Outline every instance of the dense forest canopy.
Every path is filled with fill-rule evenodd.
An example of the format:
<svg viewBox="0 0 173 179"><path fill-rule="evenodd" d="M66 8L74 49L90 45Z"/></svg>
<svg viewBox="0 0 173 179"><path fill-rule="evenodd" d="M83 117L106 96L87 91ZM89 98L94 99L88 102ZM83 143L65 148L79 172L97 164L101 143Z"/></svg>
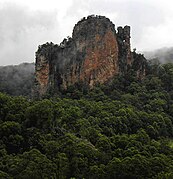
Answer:
<svg viewBox="0 0 173 179"><path fill-rule="evenodd" d="M134 179L153 178L151 179L173 178L173 83L173 64L162 64L164 65L150 63L148 74L143 80L139 80L133 74L131 70L127 76L116 76L111 83L104 85L99 85L91 90L88 89L81 84L69 87L66 91L60 91L56 96L48 95L42 100L33 100L20 96L13 97L0 92L0 178L15 179L37 179L50 178L61 179L70 178L111 179L115 178L120 179Z"/></svg>

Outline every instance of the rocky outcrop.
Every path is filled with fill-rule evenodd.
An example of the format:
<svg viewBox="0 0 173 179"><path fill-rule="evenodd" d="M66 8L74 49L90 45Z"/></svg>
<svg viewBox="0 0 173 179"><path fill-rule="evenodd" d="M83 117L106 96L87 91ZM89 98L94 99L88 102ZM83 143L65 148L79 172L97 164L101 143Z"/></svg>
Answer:
<svg viewBox="0 0 173 179"><path fill-rule="evenodd" d="M116 31L113 23L107 18L103 16L89 16L86 18L84 18L76 24L73 30L72 38L69 37L63 41L60 45L55 45L52 43L46 43L39 47L36 53L35 81L35 94L40 97L51 91L56 92L60 90L61 88L65 89L69 86L76 84L74 83L82 82L91 88L98 83L104 83L112 79L115 75L120 74L126 74L128 70L132 67L137 58L135 58L130 49L130 26L118 27L117 32ZM143 62L140 67L136 70L140 77L144 75L145 67L145 62Z"/></svg>

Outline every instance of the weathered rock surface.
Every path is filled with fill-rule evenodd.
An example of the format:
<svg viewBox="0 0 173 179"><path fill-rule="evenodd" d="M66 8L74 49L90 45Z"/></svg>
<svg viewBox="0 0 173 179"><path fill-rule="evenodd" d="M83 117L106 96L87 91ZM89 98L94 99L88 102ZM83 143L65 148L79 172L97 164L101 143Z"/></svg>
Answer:
<svg viewBox="0 0 173 179"><path fill-rule="evenodd" d="M130 48L130 26L118 27L117 32L116 31L113 23L107 18L103 16L89 16L86 18L84 18L76 24L73 30L72 38L64 39L60 45L55 45L52 43L47 43L39 47L38 51L36 53L35 81L35 95L40 97L51 91L56 92L62 88L66 89L67 87L76 83L81 82L85 83L87 86L92 87L98 83L104 83L112 79L115 75L120 74L126 74L128 70L134 66L134 64L137 64L137 69L135 69L137 74L140 78L145 74L145 68L146 62L145 58L138 55L139 54L132 55Z"/></svg>

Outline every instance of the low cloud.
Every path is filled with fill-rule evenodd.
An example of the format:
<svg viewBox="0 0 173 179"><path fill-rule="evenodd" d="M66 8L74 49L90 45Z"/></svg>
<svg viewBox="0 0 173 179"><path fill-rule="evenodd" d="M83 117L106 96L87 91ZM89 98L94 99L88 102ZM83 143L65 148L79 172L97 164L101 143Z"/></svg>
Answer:
<svg viewBox="0 0 173 179"><path fill-rule="evenodd" d="M56 19L58 13L54 12L32 11L25 6L21 6L14 4L8 3L3 6L0 10L0 49L1 47L0 54L0 65L17 64L26 61L34 62L34 53L36 50L38 45L46 42L47 41L51 41L54 37L58 35L58 23Z"/></svg>

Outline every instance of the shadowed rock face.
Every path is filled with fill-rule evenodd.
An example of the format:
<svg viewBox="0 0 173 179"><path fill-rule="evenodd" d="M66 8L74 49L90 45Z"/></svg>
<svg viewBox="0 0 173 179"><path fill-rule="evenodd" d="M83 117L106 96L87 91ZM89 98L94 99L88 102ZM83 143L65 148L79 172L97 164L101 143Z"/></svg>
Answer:
<svg viewBox="0 0 173 179"><path fill-rule="evenodd" d="M135 60L131 52L130 47L130 26L118 27L118 31L117 33L112 22L108 18L101 16L89 16L86 18L84 18L76 24L73 30L72 38L64 39L60 45L55 45L52 43L47 43L39 47L38 51L36 53L35 81L35 95L40 97L46 94L47 92L52 91L56 92L62 88L66 89L67 87L76 83L81 82L92 88L95 84L99 83L103 83L111 80L114 75L121 74L126 74L128 70L132 65ZM140 71L139 72L137 68L138 76L142 76L144 73L144 71ZM144 68L139 67L139 70ZM140 63L143 65L145 63Z"/></svg>

